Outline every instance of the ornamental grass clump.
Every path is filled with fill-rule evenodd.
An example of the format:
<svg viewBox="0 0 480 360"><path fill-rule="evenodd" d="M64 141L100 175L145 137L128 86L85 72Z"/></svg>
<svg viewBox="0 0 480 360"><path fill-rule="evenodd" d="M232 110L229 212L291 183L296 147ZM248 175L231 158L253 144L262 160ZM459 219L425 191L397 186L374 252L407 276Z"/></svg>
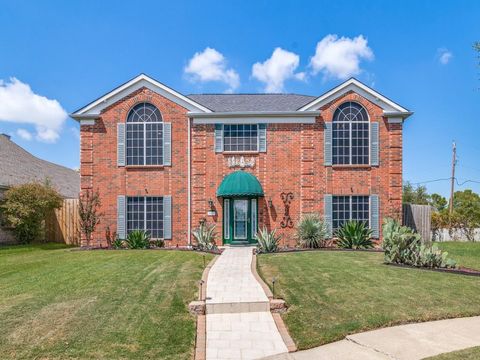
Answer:
<svg viewBox="0 0 480 360"><path fill-rule="evenodd" d="M433 268L456 268L456 262L452 259L448 257L448 253L441 250L435 245L422 242L421 236L410 228L405 226L401 226L395 219L386 218L383 224L383 238L384 259L386 263L409 265L409 266Z"/></svg>
<svg viewBox="0 0 480 360"><path fill-rule="evenodd" d="M196 229L192 230L192 233L197 242L197 249L205 251L218 249L217 248L215 241L216 234L215 230L216 226L207 224L205 222L201 222L199 226Z"/></svg>
<svg viewBox="0 0 480 360"><path fill-rule="evenodd" d="M257 239L257 253L272 253L278 251L279 244L281 237L276 235L276 229L270 231L264 226L263 229L259 230L256 235Z"/></svg>
<svg viewBox="0 0 480 360"><path fill-rule="evenodd" d="M307 248L319 248L325 246L325 242L328 237L329 232L328 227L325 221L317 214L305 214L300 220L297 225L297 240L300 247Z"/></svg>
<svg viewBox="0 0 480 360"><path fill-rule="evenodd" d="M364 222L356 221L348 221L341 226L336 232L337 242L337 246L341 248L348 249L368 249L373 247L372 236L372 231Z"/></svg>
<svg viewBox="0 0 480 360"><path fill-rule="evenodd" d="M130 249L145 249L149 248L150 244L150 234L147 232L143 230L134 230L128 234L126 239L125 242L126 246Z"/></svg>

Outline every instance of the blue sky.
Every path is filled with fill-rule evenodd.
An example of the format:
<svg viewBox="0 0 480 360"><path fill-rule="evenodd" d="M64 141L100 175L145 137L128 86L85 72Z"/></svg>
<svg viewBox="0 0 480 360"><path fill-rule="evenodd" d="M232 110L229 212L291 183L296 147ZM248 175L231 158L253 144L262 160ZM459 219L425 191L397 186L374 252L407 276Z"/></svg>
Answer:
<svg viewBox="0 0 480 360"><path fill-rule="evenodd" d="M267 90L319 95L336 85L349 73L416 113L404 124L404 179L414 183L450 177L451 141L456 139L459 158L457 176L460 183L466 180L480 181L480 120L477 109L480 97L480 70L472 44L480 39L480 1L186 1L165 2L75 1L0 1L0 79L4 80L0 88L0 131L12 134L14 140L37 156L71 167L79 167L78 124L64 115L75 110L122 83L143 72L185 94L200 92L260 92ZM27 107L14 107L5 100L12 96L40 100L35 94L46 98L41 101L43 108L31 116L25 113ZM430 191L448 194L449 181L439 181L426 184ZM330 51L330 57L315 51L321 39ZM480 191L480 183L467 183L461 187ZM350 58L332 61L331 56L337 51ZM204 68L205 61L213 62L214 68ZM336 46L343 41L350 50ZM203 56L191 62L196 53Z"/></svg>

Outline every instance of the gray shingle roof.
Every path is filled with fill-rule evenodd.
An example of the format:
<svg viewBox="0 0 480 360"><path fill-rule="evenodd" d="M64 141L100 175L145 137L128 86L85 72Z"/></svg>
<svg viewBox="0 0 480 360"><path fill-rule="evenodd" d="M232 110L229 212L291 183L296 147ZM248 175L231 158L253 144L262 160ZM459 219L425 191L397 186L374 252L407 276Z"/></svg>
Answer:
<svg viewBox="0 0 480 360"><path fill-rule="evenodd" d="M77 198L80 187L80 174L74 170L37 158L12 141L5 134L0 134L0 187L8 187L34 181L43 182L48 178L52 185L60 194L66 198Z"/></svg>
<svg viewBox="0 0 480 360"><path fill-rule="evenodd" d="M293 94L192 94L186 96L191 99L215 112L259 111L296 111L304 105L312 101L318 97L314 96Z"/></svg>

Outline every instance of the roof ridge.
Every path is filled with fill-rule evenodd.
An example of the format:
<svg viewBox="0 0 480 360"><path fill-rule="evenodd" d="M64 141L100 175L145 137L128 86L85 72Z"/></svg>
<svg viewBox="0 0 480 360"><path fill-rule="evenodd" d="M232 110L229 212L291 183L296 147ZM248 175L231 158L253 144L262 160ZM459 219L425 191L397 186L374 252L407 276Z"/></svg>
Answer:
<svg viewBox="0 0 480 360"><path fill-rule="evenodd" d="M287 96L288 95L305 96L312 97L318 97L314 95L301 94L297 93L194 93L192 94L188 94L185 96L205 95L214 95L216 96L223 95L227 96L238 95L283 95Z"/></svg>

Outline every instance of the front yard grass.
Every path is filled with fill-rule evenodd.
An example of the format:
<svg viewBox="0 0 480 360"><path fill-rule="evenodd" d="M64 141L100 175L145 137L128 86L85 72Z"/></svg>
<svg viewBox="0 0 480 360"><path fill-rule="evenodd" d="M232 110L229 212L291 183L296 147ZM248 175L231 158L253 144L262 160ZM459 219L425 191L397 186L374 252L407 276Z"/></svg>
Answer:
<svg viewBox="0 0 480 360"><path fill-rule="evenodd" d="M56 244L25 246L0 249L0 350L1 358L52 359L78 358L87 359L192 359L195 335L195 318L188 313L188 302L195 299L197 292L197 284L203 269L203 257L198 253L177 251L102 251L73 251ZM212 256L207 255L208 262Z"/></svg>
<svg viewBox="0 0 480 360"><path fill-rule="evenodd" d="M476 277L405 268L400 268L384 265L382 253L317 251L283 254L271 254L258 256L259 273L269 285L272 278L276 278L275 289L276 295L285 299L290 308L283 316L290 333L300 349L305 349L342 339L349 334L398 324L479 315L480 311L480 277Z"/></svg>
<svg viewBox="0 0 480 360"><path fill-rule="evenodd" d="M425 359L423 360L476 360L480 359L480 347L471 347L473 348L468 348L466 349L439 355Z"/></svg>
<svg viewBox="0 0 480 360"><path fill-rule="evenodd" d="M457 261L457 265L470 268L480 270L480 242L435 242L434 244L438 245L439 248L448 252L450 257Z"/></svg>

